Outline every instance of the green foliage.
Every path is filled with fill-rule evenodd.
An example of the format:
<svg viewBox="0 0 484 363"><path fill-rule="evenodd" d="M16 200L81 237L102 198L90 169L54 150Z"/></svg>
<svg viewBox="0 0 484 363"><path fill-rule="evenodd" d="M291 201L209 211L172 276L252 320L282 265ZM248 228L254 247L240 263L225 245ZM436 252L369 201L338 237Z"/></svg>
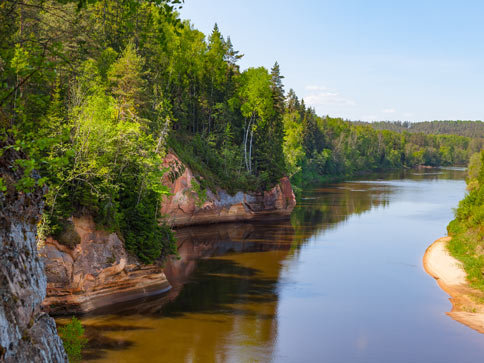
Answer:
<svg viewBox="0 0 484 363"><path fill-rule="evenodd" d="M304 103L299 101L293 91L290 91L286 103L286 108L283 120L285 133L284 144L284 154L293 183L300 185L316 182L322 182L347 177L366 172L396 169L421 165L439 166L444 165L459 165L468 161L475 143L467 137L450 135L429 135L405 132L401 134L386 130L376 130L368 124L350 122L335 118L325 117L319 117L310 109L306 109Z"/></svg>
<svg viewBox="0 0 484 363"><path fill-rule="evenodd" d="M207 199L207 196L206 189L203 189L196 179L192 179L191 182L191 187L192 191L196 194L196 205L199 207L203 206Z"/></svg>
<svg viewBox="0 0 484 363"><path fill-rule="evenodd" d="M478 179L480 171L482 167L481 155L478 153L476 153L471 156L469 163L468 170L467 189L470 190L478 189L479 185Z"/></svg>
<svg viewBox="0 0 484 363"><path fill-rule="evenodd" d="M298 118L298 113L294 111L292 112L289 111L284 114L283 121L284 129L285 133L284 137L283 150L289 175L292 176L301 170L302 164L306 156L306 153L303 147L303 125Z"/></svg>
<svg viewBox="0 0 484 363"><path fill-rule="evenodd" d="M146 99L145 92L146 82L143 76L143 65L144 61L142 57L137 53L133 43L129 43L119 58L112 64L107 73L111 88L111 92L117 101L117 112L116 117L121 120L135 120L141 122L138 116L142 111Z"/></svg>
<svg viewBox="0 0 484 363"><path fill-rule="evenodd" d="M484 122L480 121L433 121L417 122L386 121L374 122L367 124L378 130L389 130L397 132L423 133L430 135L458 135L472 138L475 137L484 137Z"/></svg>
<svg viewBox="0 0 484 363"><path fill-rule="evenodd" d="M7 191L7 186L5 181L1 176L0 179L0 192L3 193Z"/></svg>
<svg viewBox="0 0 484 363"><path fill-rule="evenodd" d="M82 350L86 345L88 341L84 336L84 329L80 321L73 316L72 319L69 323L62 327L58 328L59 336L61 337L62 341L70 362L80 362L82 358Z"/></svg>
<svg viewBox="0 0 484 363"><path fill-rule="evenodd" d="M484 168L482 167L484 159L484 150L481 153L474 155L471 159L469 167L469 176L468 180L469 192L464 199L460 202L455 214L455 219L448 225L448 233L453 237L448 246L451 254L462 262L466 271L468 279L473 286L484 291L484 188Z"/></svg>

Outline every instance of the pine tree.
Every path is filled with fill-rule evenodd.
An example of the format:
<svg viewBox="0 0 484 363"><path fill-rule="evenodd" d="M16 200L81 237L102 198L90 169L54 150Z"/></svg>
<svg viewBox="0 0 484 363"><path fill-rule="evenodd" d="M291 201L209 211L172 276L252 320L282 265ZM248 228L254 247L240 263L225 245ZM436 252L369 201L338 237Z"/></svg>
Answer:
<svg viewBox="0 0 484 363"><path fill-rule="evenodd" d="M111 89L118 102L118 117L122 120L133 120L140 121L139 115L146 102L146 82L143 78L143 71L144 61L142 57L136 53L136 49L133 43L128 43L120 58L114 63L108 73L108 78L111 84Z"/></svg>
<svg viewBox="0 0 484 363"><path fill-rule="evenodd" d="M230 68L237 69L238 72L238 66L235 64L245 55L241 54L239 54L240 52L239 51L235 51L232 44L230 36L228 36L226 42L227 50L225 58L225 61L232 67Z"/></svg>
<svg viewBox="0 0 484 363"><path fill-rule="evenodd" d="M285 100L283 84L281 80L285 77L280 74L280 68L277 60L271 70L271 85L272 93L273 97L274 107L277 113L279 113L281 117L284 111L284 98Z"/></svg>

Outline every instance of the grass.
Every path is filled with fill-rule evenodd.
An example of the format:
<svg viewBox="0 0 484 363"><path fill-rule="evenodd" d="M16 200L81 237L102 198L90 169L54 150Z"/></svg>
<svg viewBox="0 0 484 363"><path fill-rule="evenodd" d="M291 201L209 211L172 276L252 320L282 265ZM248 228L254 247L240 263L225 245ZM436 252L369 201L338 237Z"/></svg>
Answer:
<svg viewBox="0 0 484 363"><path fill-rule="evenodd" d="M484 247L482 228L479 227L467 228L462 223L455 219L448 227L449 233L452 237L451 241L449 242L448 247L450 254L457 259L462 262L464 269L467 274L467 278L471 286L484 292L484 256L475 252L479 249L479 246Z"/></svg>

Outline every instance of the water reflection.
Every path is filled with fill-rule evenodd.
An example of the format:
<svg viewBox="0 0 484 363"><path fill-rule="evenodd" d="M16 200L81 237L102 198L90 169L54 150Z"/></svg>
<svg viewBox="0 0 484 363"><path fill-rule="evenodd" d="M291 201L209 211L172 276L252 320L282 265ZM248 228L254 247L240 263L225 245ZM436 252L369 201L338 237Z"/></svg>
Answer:
<svg viewBox="0 0 484 363"><path fill-rule="evenodd" d="M109 313L83 318L90 340L87 360L109 362L154 362L161 361L178 362L251 361L292 360L285 356L306 356L308 360L320 361L321 353L317 342L320 328L330 324L337 324L331 317L358 310L357 305L369 298L365 295L352 296L350 300L332 306L330 297L337 291L342 298L347 292L345 278L351 276L351 271L342 270L337 277L323 271L341 267L341 260L351 249L345 248L353 238L351 234L356 227L352 216L363 216L371 211L380 210L374 223L379 224L381 211L390 210L395 201L416 192L411 187L425 185L423 189L428 193L434 182L462 180L464 173L461 169L409 171L368 177L362 180L327 185L304 192L290 220L252 223L237 223L178 229L179 259L172 259L166 264L165 272L174 289L164 295L109 309ZM336 234L341 250L331 260L327 260L329 253L308 243L331 232ZM364 351L375 335L365 331L357 332L356 349ZM414 268L418 265L403 261L386 265L389 269ZM307 315L317 328L298 326L299 316ZM378 256L378 251L372 248L370 240L363 240L368 246L368 253ZM294 342L301 340L300 349L311 342L311 348L305 347L303 353ZM331 335L320 335L326 342L335 339ZM372 270L364 264L359 275ZM342 336L341 343L333 349L341 349L346 343ZM302 275L301 279L291 280L299 271ZM330 308L310 305L316 301ZM350 330L354 328L349 320L344 325ZM420 206L415 202L410 210L417 210ZM352 267L357 266L360 260L354 260ZM290 353L285 350L284 346L291 347ZM296 303L292 303L291 296L296 298ZM366 228L378 228L368 224ZM440 218L448 219L447 214Z"/></svg>
<svg viewBox="0 0 484 363"><path fill-rule="evenodd" d="M290 252L295 232L289 220L266 223L236 223L185 228L177 231L179 258L173 258L166 265L165 272L173 288L164 295L110 308L112 313L101 312L83 319L90 340L86 360L97 360L131 362L136 361L153 361L153 354L161 360L174 361L191 361L191 356L208 361L223 361L227 356L223 348L228 344L236 350L254 346L261 356L251 352L250 359L261 359L270 355L276 333L277 287L282 263ZM163 345L152 345L159 338L158 334L163 334ZM233 353L239 356L244 352ZM261 344L267 348L261 350Z"/></svg>

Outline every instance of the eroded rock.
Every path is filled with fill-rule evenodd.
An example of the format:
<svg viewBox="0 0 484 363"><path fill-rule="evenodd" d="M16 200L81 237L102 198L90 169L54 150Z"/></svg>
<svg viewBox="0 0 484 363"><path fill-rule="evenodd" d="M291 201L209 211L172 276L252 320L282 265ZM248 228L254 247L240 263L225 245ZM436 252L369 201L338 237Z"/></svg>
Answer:
<svg viewBox="0 0 484 363"><path fill-rule="evenodd" d="M140 298L166 291L170 286L160 266L156 265L143 265L135 258L127 254L123 243L116 234L97 229L91 217L86 216L78 218L72 217L72 222L81 242L72 249L60 244L52 238L48 238L40 251L41 255L45 262L47 278L47 297L44 302L44 306L52 313L58 314L71 313L86 313L110 305Z"/></svg>
<svg viewBox="0 0 484 363"><path fill-rule="evenodd" d="M178 164L178 169L183 171L175 180L171 180L169 175L165 176L164 183L169 186L171 194L162 204L161 212L166 216L168 224L174 227L179 227L191 225L213 223L239 221L257 219L264 217L282 217L289 216L297 203L288 177L282 178L278 184L270 190L262 193L247 193L239 192L232 196L223 190L212 191L206 190L207 200L201 205L197 205L197 196L192 187L194 176L191 170L182 163L174 153L168 153L164 161L164 167L171 167Z"/></svg>

